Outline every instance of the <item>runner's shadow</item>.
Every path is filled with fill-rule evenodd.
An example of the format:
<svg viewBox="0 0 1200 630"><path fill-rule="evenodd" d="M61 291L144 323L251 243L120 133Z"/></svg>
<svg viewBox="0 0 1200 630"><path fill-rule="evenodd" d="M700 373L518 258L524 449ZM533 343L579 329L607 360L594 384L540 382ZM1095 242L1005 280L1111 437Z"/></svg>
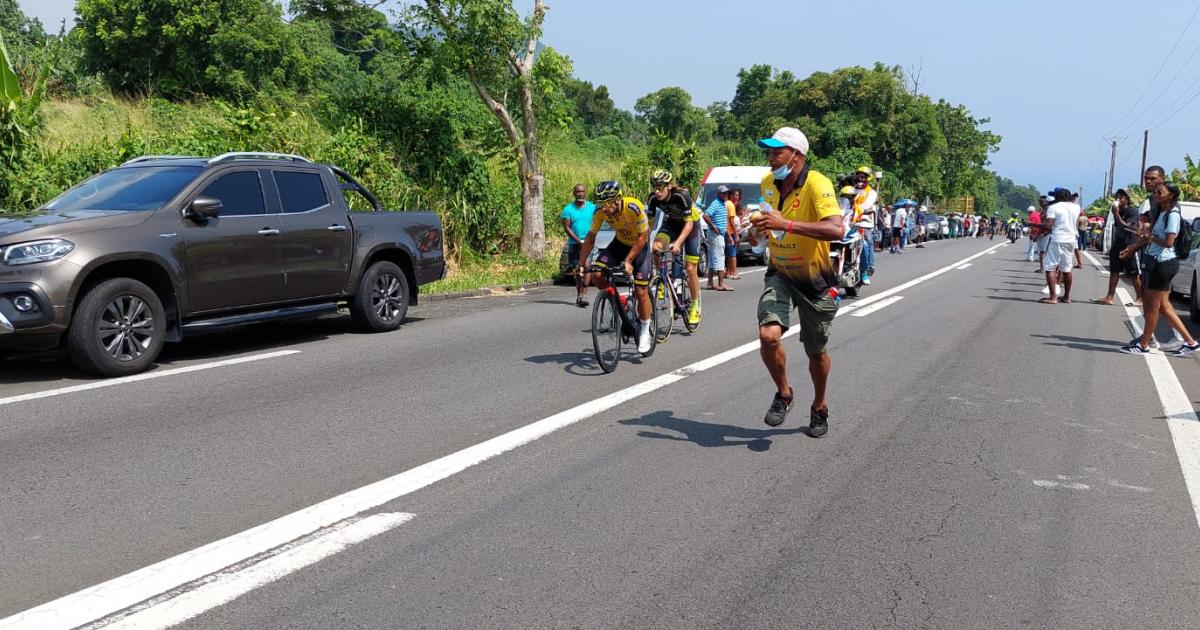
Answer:
<svg viewBox="0 0 1200 630"><path fill-rule="evenodd" d="M806 427L791 429L752 429L740 426L708 423L674 417L670 411L659 411L647 416L618 421L621 425L651 427L673 431L681 435L673 435L652 431L638 431L638 437L688 442L704 447L745 446L751 451L760 452L768 450L772 443L770 437L801 434L808 432Z"/></svg>
<svg viewBox="0 0 1200 630"><path fill-rule="evenodd" d="M1058 340L1058 343L1045 341L1043 345L1065 347L1080 350L1099 352L1119 352L1119 348L1127 343L1108 339L1085 338L1063 335L1049 335L1035 334L1030 336L1034 338L1051 339Z"/></svg>

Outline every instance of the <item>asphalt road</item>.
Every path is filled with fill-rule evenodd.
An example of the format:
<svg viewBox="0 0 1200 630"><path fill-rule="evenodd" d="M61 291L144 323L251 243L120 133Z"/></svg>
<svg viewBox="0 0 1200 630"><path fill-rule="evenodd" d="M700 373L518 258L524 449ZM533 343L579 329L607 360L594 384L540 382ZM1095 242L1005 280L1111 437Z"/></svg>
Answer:
<svg viewBox="0 0 1200 630"><path fill-rule="evenodd" d="M588 312L573 307L570 287L421 304L401 331L384 335L356 335L343 319L264 327L174 345L153 378L88 389L96 384L53 356L0 363L0 627L49 627L96 621L124 627L261 628L611 628L996 628L1192 628L1200 626L1200 529L1183 471L1200 469L1200 451L1180 436L1182 414L1167 414L1151 371L1165 369L1180 382L1192 407L1200 394L1200 359L1123 356L1116 348L1132 336L1125 308L1088 304L1107 283L1090 263L1076 274L1075 304L1040 305L1042 276L1023 260L1024 244L961 240L879 257L879 274L860 300L847 300L833 328L830 433L819 441L806 436L809 381L798 339L787 340L798 404L783 427L761 423L773 390L752 345L761 269L747 269L732 293L705 292L703 324L694 336L678 331L651 359L626 358L614 374L602 375L591 353ZM317 503L326 520L288 530Z"/></svg>

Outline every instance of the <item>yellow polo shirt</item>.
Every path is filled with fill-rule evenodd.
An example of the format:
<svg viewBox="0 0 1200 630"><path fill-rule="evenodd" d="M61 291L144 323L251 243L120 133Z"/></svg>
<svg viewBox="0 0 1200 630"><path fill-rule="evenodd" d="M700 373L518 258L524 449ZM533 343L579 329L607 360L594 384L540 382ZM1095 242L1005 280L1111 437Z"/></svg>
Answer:
<svg viewBox="0 0 1200 630"><path fill-rule="evenodd" d="M642 234L649 231L648 219L641 202L633 197L623 197L622 206L616 217L611 218L602 210L598 209L594 216L590 231L595 234L605 222L609 223L616 232L615 239L619 242L626 245L634 245Z"/></svg>
<svg viewBox="0 0 1200 630"><path fill-rule="evenodd" d="M769 265L773 271L789 279L804 293L811 298L818 299L836 284L833 277L829 242L818 240L792 233L784 233L783 238L775 239L773 234L769 236ZM761 186L764 200L781 213L783 218L800 222L816 222L832 216L840 216L842 212L839 206L832 182L825 176L809 169L802 184L782 200L773 175L769 173L763 178Z"/></svg>

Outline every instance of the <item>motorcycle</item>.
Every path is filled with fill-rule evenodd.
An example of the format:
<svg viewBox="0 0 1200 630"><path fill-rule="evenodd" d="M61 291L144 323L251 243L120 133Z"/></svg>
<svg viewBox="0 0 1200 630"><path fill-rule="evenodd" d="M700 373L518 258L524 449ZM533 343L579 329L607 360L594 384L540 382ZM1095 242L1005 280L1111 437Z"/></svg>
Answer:
<svg viewBox="0 0 1200 630"><path fill-rule="evenodd" d="M830 243L830 259L835 278L840 288L850 297L856 297L862 285L861 254L864 245L864 241L860 233L860 229L869 228L868 224L857 223L852 225L852 229L847 237L840 241L834 241Z"/></svg>
<svg viewBox="0 0 1200 630"><path fill-rule="evenodd" d="M1021 238L1022 234L1021 228L1019 224L1014 224L1009 226L1008 231L1008 237L1012 243L1014 243Z"/></svg>

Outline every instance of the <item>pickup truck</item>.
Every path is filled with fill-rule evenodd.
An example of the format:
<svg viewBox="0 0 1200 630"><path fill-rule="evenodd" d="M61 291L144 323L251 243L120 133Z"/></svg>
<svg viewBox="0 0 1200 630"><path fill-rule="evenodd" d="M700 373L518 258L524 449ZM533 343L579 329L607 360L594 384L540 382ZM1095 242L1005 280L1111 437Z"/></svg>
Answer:
<svg viewBox="0 0 1200 630"><path fill-rule="evenodd" d="M384 212L375 196L338 167L314 163L300 156L265 153L230 153L214 157L144 156L86 179L37 210L32 216L0 220L0 349L21 351L65 348L78 367L103 376L129 375L150 369L165 343L199 332L330 313L346 305L353 320L366 331L380 332L398 329L418 295L419 286L444 277L441 219L429 212ZM372 210L351 211L351 205Z"/></svg>

